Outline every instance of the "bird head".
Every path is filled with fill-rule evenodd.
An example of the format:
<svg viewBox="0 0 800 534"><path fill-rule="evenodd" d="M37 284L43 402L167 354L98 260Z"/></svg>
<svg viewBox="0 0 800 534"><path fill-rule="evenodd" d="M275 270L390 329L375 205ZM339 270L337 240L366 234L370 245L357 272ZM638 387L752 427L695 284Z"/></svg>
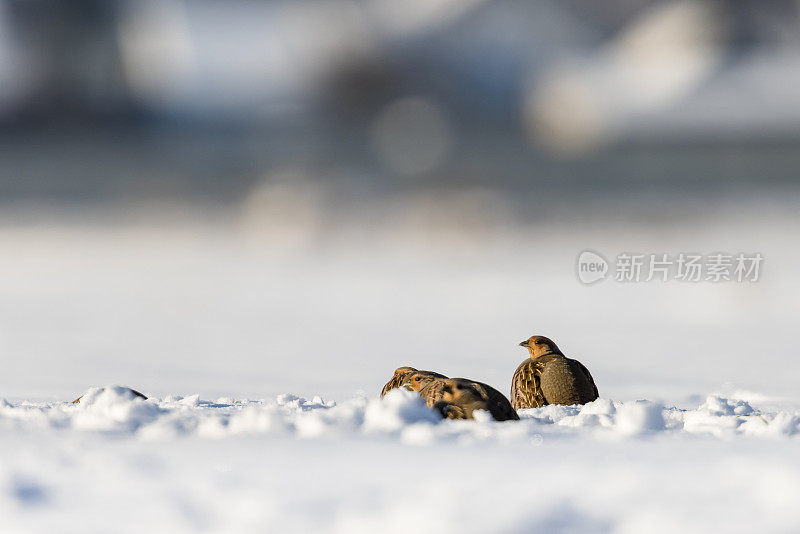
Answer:
<svg viewBox="0 0 800 534"><path fill-rule="evenodd" d="M437 378L427 373L416 372L412 373L409 373L404 379L401 386L413 391L418 391Z"/></svg>
<svg viewBox="0 0 800 534"><path fill-rule="evenodd" d="M405 366L396 369L393 374L392 378L385 384L381 392L381 399L391 390L403 386L403 381L407 375L417 371L416 368Z"/></svg>
<svg viewBox="0 0 800 534"><path fill-rule="evenodd" d="M543 336L535 335L518 344L528 349L531 358L534 358L548 354L561 354L560 350L554 342L548 338Z"/></svg>

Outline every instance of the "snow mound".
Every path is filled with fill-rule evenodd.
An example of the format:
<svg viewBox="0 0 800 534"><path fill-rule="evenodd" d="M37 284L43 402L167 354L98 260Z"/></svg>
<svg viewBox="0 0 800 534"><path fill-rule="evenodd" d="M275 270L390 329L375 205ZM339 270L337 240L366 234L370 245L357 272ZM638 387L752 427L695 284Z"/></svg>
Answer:
<svg viewBox="0 0 800 534"><path fill-rule="evenodd" d="M664 407L648 401L636 401L636 402L624 404L617 410L617 432L623 435L640 435L654 433L665 430Z"/></svg>
<svg viewBox="0 0 800 534"><path fill-rule="evenodd" d="M396 432L411 424L420 423L437 423L441 418L437 413L430 409L418 394L404 389L395 389L387 393L382 402L374 402L368 403L364 415L364 429L367 433L374 432Z"/></svg>
<svg viewBox="0 0 800 534"><path fill-rule="evenodd" d="M602 398L582 406L551 405L533 409L520 410L520 422L497 422L487 415L479 413L474 421L442 420L439 414L429 409L417 394L403 390L392 391L382 399L357 396L338 403L315 397L311 400L292 394L280 395L272 400L243 400L220 398L213 401L201 400L198 395L142 399L120 386L89 389L78 404L60 403L0 402L0 428L37 429L108 432L151 440L163 440L189 435L218 439L241 435L293 436L306 439L351 436L361 438L383 436L412 446L454 441L465 444L489 441L539 442L553 438L564 439L580 437L628 439L675 434L712 436L722 438L741 436L792 436L800 433L800 412L796 410L760 411L747 401L710 394L696 409L680 409L645 400L620 402Z"/></svg>
<svg viewBox="0 0 800 534"><path fill-rule="evenodd" d="M165 411L154 402L147 401L137 396L128 388L115 385L110 385L103 388L92 387L81 398L79 403L72 404L70 407L74 413L71 418L71 427L78 429L87 430L116 431L126 433L132 433L141 427L152 423L158 419Z"/></svg>
<svg viewBox="0 0 800 534"><path fill-rule="evenodd" d="M733 415L752 415L756 411L751 407L749 403L743 400L731 399L725 398L718 395L710 395L699 409L716 416Z"/></svg>

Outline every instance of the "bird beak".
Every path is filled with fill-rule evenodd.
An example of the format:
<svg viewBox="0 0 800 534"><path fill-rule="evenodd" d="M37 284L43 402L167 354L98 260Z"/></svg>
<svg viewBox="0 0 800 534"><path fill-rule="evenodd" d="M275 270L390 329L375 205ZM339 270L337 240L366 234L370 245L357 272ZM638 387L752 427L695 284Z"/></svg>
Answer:
<svg viewBox="0 0 800 534"><path fill-rule="evenodd" d="M528 340L525 340L521 342L520 341L519 346L525 347L528 347L529 345Z"/></svg>

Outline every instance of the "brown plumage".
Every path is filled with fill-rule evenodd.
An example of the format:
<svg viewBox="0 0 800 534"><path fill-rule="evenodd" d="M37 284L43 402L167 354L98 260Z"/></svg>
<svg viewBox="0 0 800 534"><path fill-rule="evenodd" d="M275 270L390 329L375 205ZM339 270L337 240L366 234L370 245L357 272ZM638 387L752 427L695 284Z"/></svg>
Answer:
<svg viewBox="0 0 800 534"><path fill-rule="evenodd" d="M134 396L138 397L144 400L147 400L147 397L143 394L137 391L130 388L124 388L131 392ZM70 403L80 403L80 402L83 397L84 396L79 397ZM104 386L101 390L101 391L105 391L106 389Z"/></svg>
<svg viewBox="0 0 800 534"><path fill-rule="evenodd" d="M428 406L441 412L443 416L453 419L472 419L474 410L487 410L496 421L518 420L519 417L509 401L503 394L486 384L462 378L444 379L424 377L414 374L408 380L416 384L421 384L420 393Z"/></svg>
<svg viewBox="0 0 800 534"><path fill-rule="evenodd" d="M533 336L519 345L529 349L530 357L519 365L512 378L511 393L511 404L516 409L534 408L550 404L559 404L566 405L583 404L593 401L599 397L598 390L588 369L578 361L565 357L553 341L543 336Z"/></svg>
<svg viewBox="0 0 800 534"><path fill-rule="evenodd" d="M445 383L445 379L422 377L416 374L413 374L407 378L409 383L414 383L416 387L420 387L419 392L420 396L424 399L428 407L433 407L435 403L442 400L443 390ZM421 378L421 380L416 380L417 378Z"/></svg>
<svg viewBox="0 0 800 534"><path fill-rule="evenodd" d="M416 373L420 375L420 377L433 378L448 378L444 375L430 371L421 371L412 367L404 366L395 370L392 377L383 388L381 392L381 399L385 396L388 391L401 387L405 387L417 391L421 390L421 386L415 389L410 383L404 383L410 376Z"/></svg>

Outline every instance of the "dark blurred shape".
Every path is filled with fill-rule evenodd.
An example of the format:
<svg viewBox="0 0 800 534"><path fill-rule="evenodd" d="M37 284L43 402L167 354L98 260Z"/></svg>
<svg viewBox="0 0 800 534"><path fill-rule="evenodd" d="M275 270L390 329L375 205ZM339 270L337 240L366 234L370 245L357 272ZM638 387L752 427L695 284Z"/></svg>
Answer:
<svg viewBox="0 0 800 534"><path fill-rule="evenodd" d="M62 123L75 120L91 121L103 116L114 121L126 121L130 104L120 62L117 27L118 17L118 3L99 0L78 0L66 3L50 0L35 0L28 2L8 1L2 6L3 18L10 37L3 45L10 69L9 78L27 77L29 86L18 98L15 106L7 110L6 119L17 119L19 126Z"/></svg>
<svg viewBox="0 0 800 534"><path fill-rule="evenodd" d="M310 1L112 0L1 0L0 9L0 195L6 203L19 200L84 201L163 199L238 202L277 170L297 167L337 170L309 177L377 198L405 189L487 187L517 200L533 194L575 199L635 191L709 193L773 186L797 187L796 169L800 161L800 37L797 5L792 2L651 1L596 3L582 0L525 2L506 0L316 0Z"/></svg>

